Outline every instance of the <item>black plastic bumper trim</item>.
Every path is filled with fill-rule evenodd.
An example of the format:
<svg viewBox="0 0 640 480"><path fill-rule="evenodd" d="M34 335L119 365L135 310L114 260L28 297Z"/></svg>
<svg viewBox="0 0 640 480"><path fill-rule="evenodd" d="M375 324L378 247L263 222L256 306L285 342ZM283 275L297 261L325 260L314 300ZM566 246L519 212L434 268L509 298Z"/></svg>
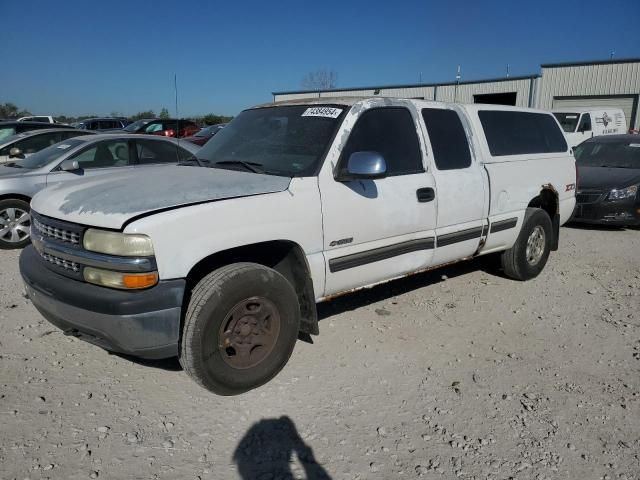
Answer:
<svg viewBox="0 0 640 480"><path fill-rule="evenodd" d="M483 227L479 226L451 233L438 236L436 243L438 248L441 247L481 237L483 229Z"/></svg>
<svg viewBox="0 0 640 480"><path fill-rule="evenodd" d="M428 238L418 239L378 248L341 257L339 257L329 260L329 268L331 273L335 273L344 270L357 267L391 258L408 253L424 250L429 250L434 248L435 244L433 236Z"/></svg>
<svg viewBox="0 0 640 480"><path fill-rule="evenodd" d="M519 218L516 217L494 222L491 225L490 233L495 233L513 228L515 228L517 224L518 219Z"/></svg>

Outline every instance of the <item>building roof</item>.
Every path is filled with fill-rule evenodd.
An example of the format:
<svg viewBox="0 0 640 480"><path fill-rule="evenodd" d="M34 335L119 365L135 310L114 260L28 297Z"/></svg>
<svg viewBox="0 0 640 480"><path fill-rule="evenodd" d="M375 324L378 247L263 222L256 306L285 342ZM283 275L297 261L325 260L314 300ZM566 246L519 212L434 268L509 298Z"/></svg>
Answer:
<svg viewBox="0 0 640 480"><path fill-rule="evenodd" d="M622 58L618 59L600 60L584 61L561 63L556 63L542 64L541 67L544 68L554 68L563 67L580 66L603 65L610 64L633 63L640 63L640 58Z"/></svg>
<svg viewBox="0 0 640 480"><path fill-rule="evenodd" d="M428 83L414 84L402 84L377 86L355 87L335 88L331 89L315 90L284 91L272 92L272 95L297 94L317 93L320 92L324 93L352 91L371 90L380 90L406 88L422 88L458 85L486 83L533 79L541 76L538 74L531 75L507 77L484 79L455 82Z"/></svg>

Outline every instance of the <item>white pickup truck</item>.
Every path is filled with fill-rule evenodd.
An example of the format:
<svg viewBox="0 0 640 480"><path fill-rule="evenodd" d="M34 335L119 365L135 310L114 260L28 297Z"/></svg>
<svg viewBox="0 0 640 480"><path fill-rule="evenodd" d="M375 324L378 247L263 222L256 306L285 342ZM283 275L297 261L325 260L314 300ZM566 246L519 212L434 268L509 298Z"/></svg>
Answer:
<svg viewBox="0 0 640 480"><path fill-rule="evenodd" d="M570 218L575 202L576 166L556 118L548 112L491 105L459 105L391 98L303 100L259 106L242 112L185 165L146 168L143 176L131 171L66 183L43 190L32 199L32 244L21 253L20 268L30 300L45 317L68 334L83 338L104 348L148 358L178 356L186 372L205 388L220 394L238 394L273 379L289 359L297 339L318 333L316 302L444 264L500 251L505 274L520 281L537 276L558 244L559 227Z"/></svg>

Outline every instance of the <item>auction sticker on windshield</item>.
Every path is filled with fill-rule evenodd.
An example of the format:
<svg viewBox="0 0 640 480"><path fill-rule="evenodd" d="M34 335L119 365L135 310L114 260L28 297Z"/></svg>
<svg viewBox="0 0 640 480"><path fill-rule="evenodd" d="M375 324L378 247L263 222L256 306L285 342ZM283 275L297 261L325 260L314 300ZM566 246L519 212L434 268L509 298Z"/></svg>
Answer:
<svg viewBox="0 0 640 480"><path fill-rule="evenodd" d="M328 118L336 118L342 113L342 109L331 107L310 107L301 115L304 116L324 117Z"/></svg>
<svg viewBox="0 0 640 480"><path fill-rule="evenodd" d="M62 144L57 146L58 149L67 149L71 147L71 145L66 144Z"/></svg>

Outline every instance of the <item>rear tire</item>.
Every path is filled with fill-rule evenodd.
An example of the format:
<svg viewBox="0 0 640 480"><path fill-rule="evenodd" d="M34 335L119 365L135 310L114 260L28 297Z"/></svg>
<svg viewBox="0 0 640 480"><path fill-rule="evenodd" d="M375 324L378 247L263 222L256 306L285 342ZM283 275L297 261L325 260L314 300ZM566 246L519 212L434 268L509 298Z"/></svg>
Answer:
<svg viewBox="0 0 640 480"><path fill-rule="evenodd" d="M180 355L180 362L187 374L207 390L220 395L233 395L242 393L262 385L277 375L290 358L297 339L300 321L300 310L296 292L288 280L275 270L258 264L248 263L237 263L222 267L203 278L193 290L185 318Z"/></svg>
<svg viewBox="0 0 640 480"><path fill-rule="evenodd" d="M537 208L527 208L521 230L513 247L503 252L501 258L502 266L505 274L513 279L523 281L535 278L542 270L546 264L551 250L553 232L552 221L544 210Z"/></svg>
<svg viewBox="0 0 640 480"><path fill-rule="evenodd" d="M19 199L5 199L0 201L0 249L15 249L22 248L30 243L30 227L31 223L29 202Z"/></svg>

